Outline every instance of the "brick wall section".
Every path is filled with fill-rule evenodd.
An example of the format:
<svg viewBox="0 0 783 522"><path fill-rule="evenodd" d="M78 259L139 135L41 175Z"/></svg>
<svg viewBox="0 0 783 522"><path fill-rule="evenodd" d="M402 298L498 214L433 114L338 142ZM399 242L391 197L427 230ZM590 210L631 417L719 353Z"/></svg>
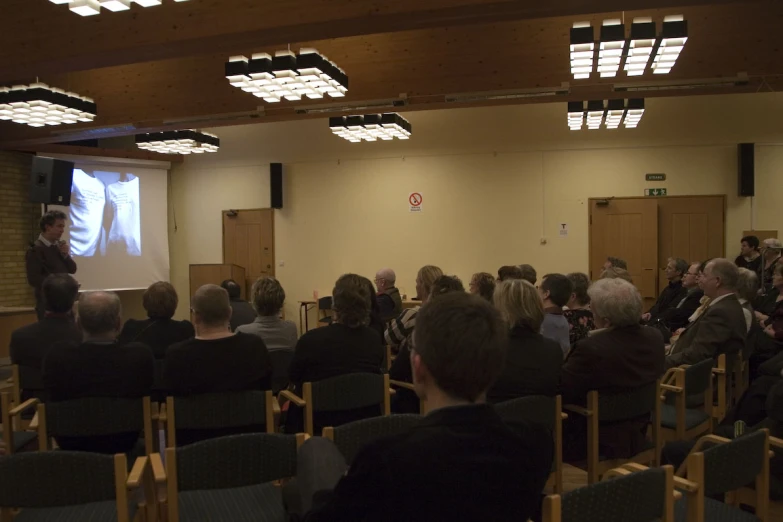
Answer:
<svg viewBox="0 0 783 522"><path fill-rule="evenodd" d="M32 158L30 154L0 151L0 306L34 306L34 298L32 288L27 285L24 258L30 242L37 234L37 221L40 217L41 209L40 205L28 203L29 180Z"/></svg>

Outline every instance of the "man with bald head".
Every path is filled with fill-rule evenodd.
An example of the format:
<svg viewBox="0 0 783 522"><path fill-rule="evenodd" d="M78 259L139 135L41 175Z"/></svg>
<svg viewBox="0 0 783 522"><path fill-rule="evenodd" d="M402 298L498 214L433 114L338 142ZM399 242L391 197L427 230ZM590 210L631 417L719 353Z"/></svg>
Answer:
<svg viewBox="0 0 783 522"><path fill-rule="evenodd" d="M49 401L55 402L90 397L140 398L150 394L154 377L154 357L150 348L140 343L118 344L117 338L121 329L121 305L118 295L112 292L89 292L81 295L78 306L77 323L83 333L83 341L79 343L63 343L53 346L44 360L43 367L43 382ZM64 450L85 451L111 454L128 452L134 447L139 437L137 432L101 436L79 437L56 437L59 446Z"/></svg>
<svg viewBox="0 0 783 522"><path fill-rule="evenodd" d="M395 287L396 279L395 272L389 268L385 268L378 271L375 277L375 283L377 287L377 299L379 306L381 319L386 321L399 316L402 311L402 301L399 290Z"/></svg>

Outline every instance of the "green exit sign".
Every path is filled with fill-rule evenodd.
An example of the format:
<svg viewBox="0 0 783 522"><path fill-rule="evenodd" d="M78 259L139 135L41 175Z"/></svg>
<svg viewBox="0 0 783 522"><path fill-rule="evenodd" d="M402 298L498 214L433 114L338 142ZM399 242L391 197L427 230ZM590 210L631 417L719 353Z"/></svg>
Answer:
<svg viewBox="0 0 783 522"><path fill-rule="evenodd" d="M666 179L666 174L664 173L649 173L645 175L645 180L648 181L665 181Z"/></svg>
<svg viewBox="0 0 783 522"><path fill-rule="evenodd" d="M665 188L656 188L654 189L644 189L644 195L654 197L667 196L667 189Z"/></svg>

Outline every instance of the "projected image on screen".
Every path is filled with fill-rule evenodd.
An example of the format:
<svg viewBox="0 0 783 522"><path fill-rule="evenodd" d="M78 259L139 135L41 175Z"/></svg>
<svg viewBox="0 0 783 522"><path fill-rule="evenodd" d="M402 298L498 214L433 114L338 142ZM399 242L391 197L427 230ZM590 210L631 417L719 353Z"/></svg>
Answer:
<svg viewBox="0 0 783 522"><path fill-rule="evenodd" d="M70 211L70 242L72 255L84 257L101 256L115 257L120 256L142 256L140 192L140 178L134 174L122 171L116 172L78 168L74 170Z"/></svg>

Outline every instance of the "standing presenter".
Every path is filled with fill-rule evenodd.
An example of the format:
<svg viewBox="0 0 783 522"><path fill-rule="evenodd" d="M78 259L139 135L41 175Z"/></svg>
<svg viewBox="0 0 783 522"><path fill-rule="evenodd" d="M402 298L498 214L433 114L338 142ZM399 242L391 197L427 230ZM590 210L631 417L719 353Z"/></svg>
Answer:
<svg viewBox="0 0 783 522"><path fill-rule="evenodd" d="M25 260L28 284L35 289L36 310L39 320L44 317L46 308L43 301L42 288L43 281L48 275L65 273L74 274L77 269L77 265L70 255L69 246L66 242L60 240L65 230L66 215L60 211L49 211L42 216L40 222L41 233L36 241L32 243L26 254Z"/></svg>

